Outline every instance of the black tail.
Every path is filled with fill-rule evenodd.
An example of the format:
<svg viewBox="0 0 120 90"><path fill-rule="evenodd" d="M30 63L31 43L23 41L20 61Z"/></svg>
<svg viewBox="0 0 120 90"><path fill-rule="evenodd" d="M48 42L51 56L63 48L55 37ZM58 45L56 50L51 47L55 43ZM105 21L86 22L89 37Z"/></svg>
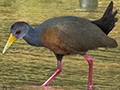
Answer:
<svg viewBox="0 0 120 90"><path fill-rule="evenodd" d="M95 24L100 28L101 28L103 32L107 35L114 27L116 22L117 22L118 18L115 18L115 17L117 13L117 9L113 14L112 12L113 6L113 2L111 1L104 14L101 19L93 21L91 22Z"/></svg>

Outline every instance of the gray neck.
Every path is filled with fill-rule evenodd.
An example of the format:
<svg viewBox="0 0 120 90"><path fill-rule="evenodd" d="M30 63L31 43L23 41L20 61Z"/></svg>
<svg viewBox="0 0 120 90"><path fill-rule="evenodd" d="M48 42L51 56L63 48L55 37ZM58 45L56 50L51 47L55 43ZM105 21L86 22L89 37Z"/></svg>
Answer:
<svg viewBox="0 0 120 90"><path fill-rule="evenodd" d="M37 29L33 29L29 24L29 28L28 32L23 38L27 43L33 46L44 46L42 42L40 41L41 29L42 28Z"/></svg>

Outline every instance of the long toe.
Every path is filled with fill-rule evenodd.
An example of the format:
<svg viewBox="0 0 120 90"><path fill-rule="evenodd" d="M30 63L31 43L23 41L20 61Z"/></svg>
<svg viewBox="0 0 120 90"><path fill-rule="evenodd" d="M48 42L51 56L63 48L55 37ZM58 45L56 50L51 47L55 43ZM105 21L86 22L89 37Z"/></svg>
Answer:
<svg viewBox="0 0 120 90"><path fill-rule="evenodd" d="M28 86L25 87L43 87L41 86L37 86L32 85Z"/></svg>
<svg viewBox="0 0 120 90"><path fill-rule="evenodd" d="M49 86L46 84L42 84L41 87L45 86Z"/></svg>
<svg viewBox="0 0 120 90"><path fill-rule="evenodd" d="M93 85L89 85L88 88L88 90L93 90L98 88L98 87Z"/></svg>

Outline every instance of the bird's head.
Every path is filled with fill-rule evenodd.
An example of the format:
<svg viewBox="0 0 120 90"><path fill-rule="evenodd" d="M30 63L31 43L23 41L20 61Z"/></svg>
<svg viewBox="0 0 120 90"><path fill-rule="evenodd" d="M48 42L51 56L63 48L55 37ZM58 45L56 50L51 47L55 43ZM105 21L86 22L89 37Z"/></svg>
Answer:
<svg viewBox="0 0 120 90"><path fill-rule="evenodd" d="M28 24L24 22L17 22L13 24L10 29L10 35L8 40L3 50L3 54L4 54L6 50L10 47L13 42L14 44L14 42L22 37L24 37L28 32L28 28L29 30L28 25Z"/></svg>

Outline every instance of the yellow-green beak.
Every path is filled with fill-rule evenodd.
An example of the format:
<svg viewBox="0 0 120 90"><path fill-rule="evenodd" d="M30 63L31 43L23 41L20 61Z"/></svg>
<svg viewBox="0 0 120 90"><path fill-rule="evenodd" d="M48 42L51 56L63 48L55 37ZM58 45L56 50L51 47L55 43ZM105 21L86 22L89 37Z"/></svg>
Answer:
<svg viewBox="0 0 120 90"><path fill-rule="evenodd" d="M3 50L3 55L5 52L11 45L13 43L16 41L16 37L14 37L12 33L11 33L9 38Z"/></svg>

